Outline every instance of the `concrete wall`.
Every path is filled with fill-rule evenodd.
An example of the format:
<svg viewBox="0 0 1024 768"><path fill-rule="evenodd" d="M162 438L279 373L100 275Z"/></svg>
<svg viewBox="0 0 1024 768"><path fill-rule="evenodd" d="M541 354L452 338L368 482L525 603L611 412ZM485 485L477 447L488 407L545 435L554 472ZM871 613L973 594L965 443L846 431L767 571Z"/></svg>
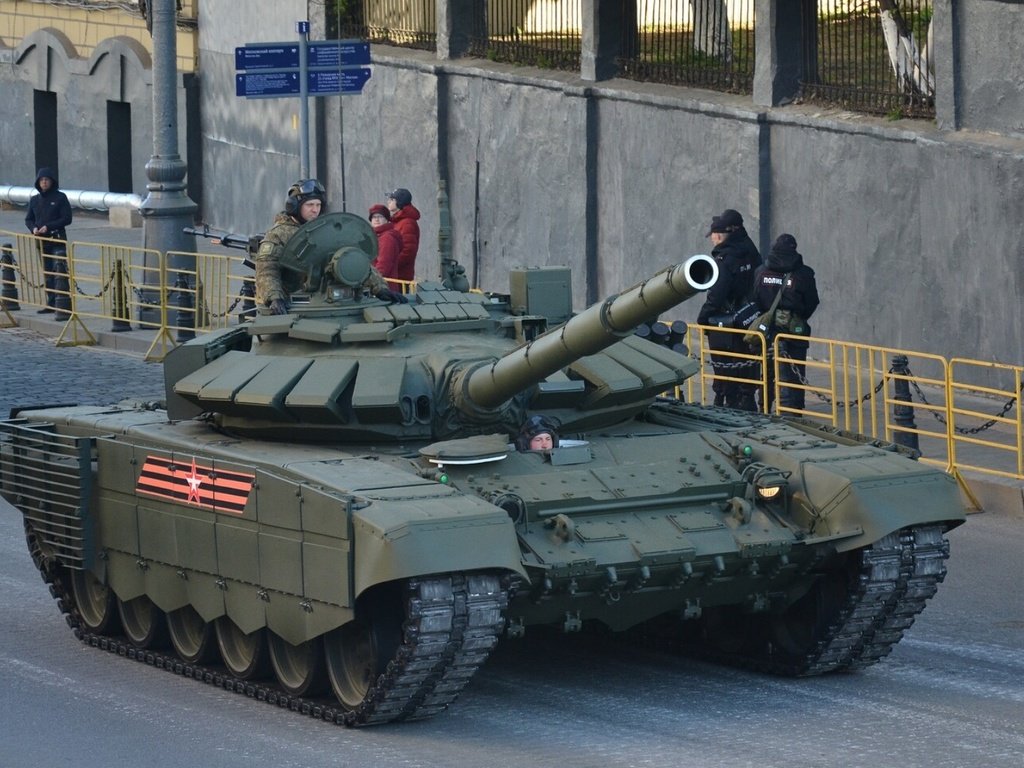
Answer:
<svg viewBox="0 0 1024 768"><path fill-rule="evenodd" d="M1024 33L1024 7L1019 0L967 0L960 2L953 2L956 24L954 39L959 127L1024 136L1024 58L1020 54L1020 42Z"/></svg>
<svg viewBox="0 0 1024 768"><path fill-rule="evenodd" d="M433 53L373 45L373 75L362 94L311 100L312 171L329 185L329 209L365 213L390 187L407 186L423 214L418 277L436 276L437 180L446 179L451 200L454 251L477 285L504 290L510 265L568 264L573 268L576 306L627 286L667 264L709 248L703 236L711 215L728 206L739 209L762 250L781 231L792 232L818 275L824 304L813 324L819 335L1018 363L1024 359L1020 307L1024 234L1024 58L1012 54L1024 31L1019 4L982 0L935 0L941 111L938 123L882 120L809 106L757 107L752 98L620 80L595 83L564 73L471 60L439 61ZM259 4L259 13L238 14L235 5L208 1L200 3L199 53L202 134L203 212L211 225L246 233L265 230L300 171L297 98L245 100L234 95L234 47L247 43L295 40L294 21L313 14L313 40L324 37L318 7L299 0ZM121 93L132 102L137 190L143 193L152 133L147 61L135 48L112 38L109 63L78 55L51 32L37 32L0 56L0 93L17 119L0 122L4 181L32 180L31 88L51 88L60 98L63 186L95 189L105 178L105 100ZM678 318L694 319L698 301L680 308ZM178 123L184 156L183 116Z"/></svg>
<svg viewBox="0 0 1024 768"><path fill-rule="evenodd" d="M61 186L70 189L106 191L108 178L107 117L107 100L127 103L131 106L132 136L133 193L145 195L146 191L145 163L153 153L152 134L151 58L143 47L131 38L111 38L96 46L88 57L82 57L70 40L61 33L49 29L32 32L14 48L0 49L0 79L0 93L10 117L0 122L3 182L30 186L35 177L35 139L34 90L54 92L57 99L59 178ZM182 94L178 118L184 126L184 98Z"/></svg>
<svg viewBox="0 0 1024 768"><path fill-rule="evenodd" d="M1024 140L966 131L940 132L930 122L888 121L798 105L757 111L741 98L617 80L590 86L568 75L468 60L438 64L427 54L374 47L374 75L361 96L344 98L343 131L338 127L336 102L326 110L327 179L332 190L338 186L339 146L344 142L348 208L361 213L390 186L408 186L425 218L417 276L436 276L437 166L447 175L452 207L454 253L478 285L499 291L507 286L506 270L513 265L570 264L578 305L623 288L668 264L710 247L704 235L711 216L728 206L741 210L754 240L764 251L783 230L795 235L808 262L817 272L823 303L813 324L817 334L947 355L964 355L1008 362L1024 360L1024 339L1018 318L1024 236ZM694 320L700 302L690 302L673 317Z"/></svg>
<svg viewBox="0 0 1024 768"><path fill-rule="evenodd" d="M210 224L241 233L263 232L269 227L276 212L282 209L288 187L301 176L299 117L300 103L299 98L246 99L235 95L235 48L250 43L298 41L294 21L306 19L306 3L298 0L284 0L274 3L259 3L258 12L240 14L235 3L202 2L199 33L203 176L206 193L202 213ZM311 175L316 175L316 154L314 148L311 152ZM311 124L316 118L316 100L311 98Z"/></svg>

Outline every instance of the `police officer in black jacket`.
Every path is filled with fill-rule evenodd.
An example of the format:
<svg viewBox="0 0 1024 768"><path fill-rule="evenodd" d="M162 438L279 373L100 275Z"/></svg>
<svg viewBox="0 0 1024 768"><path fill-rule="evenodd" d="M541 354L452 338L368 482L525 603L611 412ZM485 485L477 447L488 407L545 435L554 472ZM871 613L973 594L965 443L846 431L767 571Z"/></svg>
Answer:
<svg viewBox="0 0 1024 768"><path fill-rule="evenodd" d="M797 333L806 336L810 334L809 320L819 304L814 270L803 263L802 255L797 251L797 242L793 235L784 232L773 243L764 265L755 273L753 298L762 313L770 309L778 292L782 291L774 316L783 322L776 322L769 330L769 335ZM803 389L781 386L785 383L798 383L805 379L805 365L789 361L780 363L779 373L780 389L780 403L781 407L803 410L805 403L805 393ZM779 356L791 360L806 361L809 343L801 338L785 338L779 341ZM774 366L769 366L768 377L769 411L774 394Z"/></svg>
<svg viewBox="0 0 1024 768"><path fill-rule="evenodd" d="M59 190L55 172L45 167L39 169L34 186L39 194L30 197L25 222L32 234L48 240L42 242L43 263L45 276L46 306L38 311L41 313L58 311L57 319L67 319L70 302L67 269L66 227L72 222L72 210L66 195Z"/></svg>
<svg viewBox="0 0 1024 768"><path fill-rule="evenodd" d="M713 217L710 229L706 236L711 238L713 245L711 256L716 260L719 270L718 278L706 295L706 300L698 315L698 324L707 324L710 317L734 312L747 302L751 292L755 271L761 263L760 254L744 228L742 215L732 209L726 209L721 215ZM717 354L711 354L715 377L712 387L715 393L714 405L753 411L758 409L754 398L756 385L724 380L720 376L744 379L756 378L756 362ZM750 350L742 340L742 334L707 331L709 349L749 354Z"/></svg>

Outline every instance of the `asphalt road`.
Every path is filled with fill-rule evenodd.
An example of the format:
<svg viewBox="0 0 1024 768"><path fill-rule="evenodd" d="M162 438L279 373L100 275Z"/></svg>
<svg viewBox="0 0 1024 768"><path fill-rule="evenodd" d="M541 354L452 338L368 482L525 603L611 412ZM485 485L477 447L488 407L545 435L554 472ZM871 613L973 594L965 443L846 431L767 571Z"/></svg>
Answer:
<svg viewBox="0 0 1024 768"><path fill-rule="evenodd" d="M655 650L582 643L579 638L534 634L525 641L505 640L449 711L425 722L355 730L330 725L83 646L72 635L27 556L19 513L0 503L0 768L147 766L369 766L391 767L549 766L561 768L612 766L863 766L1020 768L1024 757L1024 518L992 512L976 515L950 535L949 575L932 602L890 657L864 672L803 680L780 679L716 666ZM161 367L103 349L55 349L51 341L23 330L0 330L0 414L13 404L52 402L108 402L127 396L155 399L162 397Z"/></svg>

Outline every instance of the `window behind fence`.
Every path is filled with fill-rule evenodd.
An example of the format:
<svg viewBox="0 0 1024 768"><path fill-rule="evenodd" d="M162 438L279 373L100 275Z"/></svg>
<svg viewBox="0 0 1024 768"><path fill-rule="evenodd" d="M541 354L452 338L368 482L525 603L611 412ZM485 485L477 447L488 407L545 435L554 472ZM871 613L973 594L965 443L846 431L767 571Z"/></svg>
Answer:
<svg viewBox="0 0 1024 768"><path fill-rule="evenodd" d="M804 100L836 104L857 111L903 117L934 117L934 79L928 42L932 15L931 0L817 0L817 23L805 25L805 78L801 85Z"/></svg>
<svg viewBox="0 0 1024 768"><path fill-rule="evenodd" d="M632 29L628 20L624 26L621 44L622 55L617 61L621 77L632 79L698 87L740 93L750 93L752 89L754 62L754 0L620 0L623 4L623 18L636 21Z"/></svg>

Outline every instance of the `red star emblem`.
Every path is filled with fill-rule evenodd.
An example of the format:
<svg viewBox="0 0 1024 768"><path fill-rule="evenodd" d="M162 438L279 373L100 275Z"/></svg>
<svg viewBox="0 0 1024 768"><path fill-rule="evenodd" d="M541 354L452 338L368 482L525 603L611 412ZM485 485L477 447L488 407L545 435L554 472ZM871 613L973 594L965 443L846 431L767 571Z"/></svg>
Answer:
<svg viewBox="0 0 1024 768"><path fill-rule="evenodd" d="M200 487L204 479L208 479L206 475L201 476L197 474L195 459L193 456L191 467L191 474L187 475L185 479L189 487L187 502L190 503L194 501L197 505L201 503L199 492Z"/></svg>

